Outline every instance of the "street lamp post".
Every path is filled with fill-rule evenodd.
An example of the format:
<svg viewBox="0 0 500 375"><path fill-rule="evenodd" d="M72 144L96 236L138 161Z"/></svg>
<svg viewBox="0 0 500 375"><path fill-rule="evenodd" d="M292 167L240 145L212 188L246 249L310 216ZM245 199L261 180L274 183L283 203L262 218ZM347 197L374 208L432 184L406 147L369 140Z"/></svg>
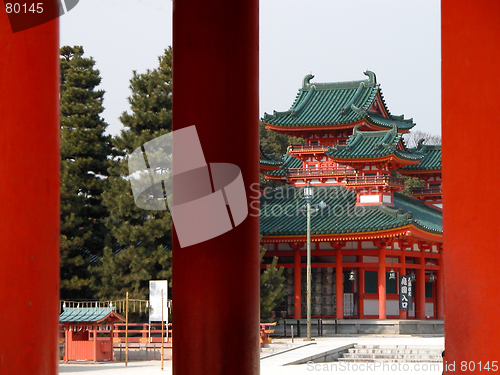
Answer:
<svg viewBox="0 0 500 375"><path fill-rule="evenodd" d="M306 340L309 341L311 340L311 246L310 233L311 211L311 202L315 191L308 180L307 185L304 189L304 197L307 203L307 336Z"/></svg>

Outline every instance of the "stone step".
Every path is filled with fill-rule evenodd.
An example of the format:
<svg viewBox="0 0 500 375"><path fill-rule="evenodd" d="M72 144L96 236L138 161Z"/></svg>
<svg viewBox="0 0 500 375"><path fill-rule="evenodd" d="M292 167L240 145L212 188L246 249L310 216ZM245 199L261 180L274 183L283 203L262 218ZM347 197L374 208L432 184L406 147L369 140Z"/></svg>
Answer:
<svg viewBox="0 0 500 375"><path fill-rule="evenodd" d="M400 363L442 363L442 359L437 360L425 359L388 359L390 358L384 359L368 359L348 358L344 358L342 357L337 359L338 362L347 362L354 363L359 362L368 363L377 362Z"/></svg>
<svg viewBox="0 0 500 375"><path fill-rule="evenodd" d="M355 348L362 349L416 349L437 350L441 350L444 349L440 346L436 346L416 345L356 345Z"/></svg>
<svg viewBox="0 0 500 375"><path fill-rule="evenodd" d="M370 358L377 359L434 359L441 359L441 355L418 354L382 354L380 353L370 354L344 353L342 358L351 358L366 359Z"/></svg>
<svg viewBox="0 0 500 375"><path fill-rule="evenodd" d="M350 362L376 362L380 361L387 362L434 362L439 363L443 361L441 355L443 348L438 346L396 345L356 345L352 348L349 348L337 361Z"/></svg>
<svg viewBox="0 0 500 375"><path fill-rule="evenodd" d="M424 354L441 355L442 350L436 350L428 349L430 350L422 349L361 349L355 348L353 349L349 349L349 353L370 354L378 354L376 353L385 354Z"/></svg>

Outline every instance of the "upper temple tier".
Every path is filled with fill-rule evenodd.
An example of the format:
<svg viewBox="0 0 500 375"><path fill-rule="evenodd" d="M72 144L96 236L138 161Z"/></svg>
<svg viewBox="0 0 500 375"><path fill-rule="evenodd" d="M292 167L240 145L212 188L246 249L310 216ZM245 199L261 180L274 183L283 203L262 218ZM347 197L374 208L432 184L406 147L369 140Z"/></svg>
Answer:
<svg viewBox="0 0 500 375"><path fill-rule="evenodd" d="M398 116L391 115L383 97L380 87L373 72L367 70L364 74L369 78L365 80L330 83L317 83L311 82L313 75L306 76L293 104L289 110L284 112L274 111L272 115L265 113L262 119L268 129L291 135L305 137L309 133L319 134L326 132L331 134L336 131L342 132L359 124L362 130L383 130L390 129L392 124L396 125L399 133L407 133L415 124L412 119L404 119L404 115Z"/></svg>
<svg viewBox="0 0 500 375"><path fill-rule="evenodd" d="M424 156L422 152L407 149L401 135L398 131L396 125L392 125L393 129L385 131L375 131L363 132L358 130L360 126L359 125L354 128L353 133L344 145L335 145L329 149L324 153L332 159L340 164L351 166L355 168L363 167L370 164L391 165L393 170L400 167L416 165L421 161Z"/></svg>

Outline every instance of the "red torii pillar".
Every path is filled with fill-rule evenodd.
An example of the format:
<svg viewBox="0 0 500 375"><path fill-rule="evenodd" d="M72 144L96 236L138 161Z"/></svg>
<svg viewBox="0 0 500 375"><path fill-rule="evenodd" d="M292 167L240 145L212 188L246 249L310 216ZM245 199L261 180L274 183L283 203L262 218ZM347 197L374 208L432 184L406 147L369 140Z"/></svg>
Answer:
<svg viewBox="0 0 500 375"><path fill-rule="evenodd" d="M0 14L0 243L0 299L2 303L0 310L0 320L3 324L0 330L0 374L22 374L55 375L58 371L58 329L59 271L59 131L59 37L57 20L13 34L3 2Z"/></svg>
<svg viewBox="0 0 500 375"><path fill-rule="evenodd" d="M500 335L498 293L500 263L498 231L500 225L498 184L500 172L498 144L500 128L494 124L500 101L500 76L498 72L500 57L500 1L488 1L442 0L442 83L443 169L444 239L445 337L446 357L447 363L456 362L455 372L471 373L473 364L476 372L485 371L484 366L498 360L498 342ZM461 368L462 360L467 367Z"/></svg>
<svg viewBox="0 0 500 375"><path fill-rule="evenodd" d="M241 168L249 202L258 190L259 157L258 153L259 119L258 88L258 0L243 0L237 1L173 0L173 122L175 130L196 125L206 161L210 163L234 163ZM247 217L243 223L229 232L205 242L182 249L174 239L173 260L173 373L177 375L259 374L259 217L255 215Z"/></svg>

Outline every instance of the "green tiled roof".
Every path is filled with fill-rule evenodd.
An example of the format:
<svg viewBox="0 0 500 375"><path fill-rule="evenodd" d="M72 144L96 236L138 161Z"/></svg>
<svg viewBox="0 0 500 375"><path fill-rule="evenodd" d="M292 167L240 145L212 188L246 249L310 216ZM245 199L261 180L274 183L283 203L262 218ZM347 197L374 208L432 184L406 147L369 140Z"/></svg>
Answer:
<svg viewBox="0 0 500 375"><path fill-rule="evenodd" d="M421 147L421 151L423 152L424 156L420 163L416 165L407 166L402 170L410 170L408 171L417 170L441 170L441 145L425 145Z"/></svg>
<svg viewBox="0 0 500 375"><path fill-rule="evenodd" d="M392 124L396 124L399 129L411 129L415 124L412 119L404 119L404 115L398 116L390 115L390 118L384 117L377 113L368 112L367 117L370 122L382 126L390 128Z"/></svg>
<svg viewBox="0 0 500 375"><path fill-rule="evenodd" d="M266 123L272 125L286 127L342 125L355 123L363 119L380 126L389 127L392 122L402 129L410 129L415 125L411 119L406 120L401 116L395 116L391 115L385 103L378 83L373 72L368 71L363 74L368 76L368 80L332 83L311 83L310 81L314 76L309 74L304 78L302 87L299 91L293 104L289 110L284 112L278 112L274 111L272 115L265 113L262 120ZM383 105L390 118L387 119L377 113L367 112L376 97L378 92L381 96Z"/></svg>
<svg viewBox="0 0 500 375"><path fill-rule="evenodd" d="M283 164L283 160L277 160L272 157L264 152L259 142L260 152L260 165L274 166L278 166L282 164Z"/></svg>
<svg viewBox="0 0 500 375"><path fill-rule="evenodd" d="M442 211L428 206L422 201L396 192L394 195L395 206L405 212L411 212L414 222L418 223L417 226L423 229L430 230L442 233Z"/></svg>
<svg viewBox="0 0 500 375"><path fill-rule="evenodd" d="M117 317L121 320L124 320L114 312L115 308L113 307L101 307L79 308L71 308L65 307L63 312L60 314L59 319L60 322L99 322L104 320L110 316Z"/></svg>
<svg viewBox="0 0 500 375"><path fill-rule="evenodd" d="M286 174L287 169L292 168L302 168L302 161L294 157L289 154L285 154L283 157L283 162L279 169L266 172L267 175L272 176L285 176Z"/></svg>
<svg viewBox="0 0 500 375"><path fill-rule="evenodd" d="M393 154L398 157L405 160L417 161L423 158L422 152L412 152L406 150L402 141L402 136L398 131L396 125L392 125L392 129L387 131L373 131L365 132L359 131L359 125L353 129L353 135L350 136L345 145L337 145L330 147L325 153L333 159L365 159L378 158L391 155Z"/></svg>
<svg viewBox="0 0 500 375"><path fill-rule="evenodd" d="M315 209L311 216L311 235L354 233L358 233L399 228L411 224L428 232L442 234L442 213L438 210L427 206L421 201L395 193L395 208L391 208L384 205L356 207L356 193L341 186L329 187L323 186L315 189L315 194L311 205ZM286 187L261 196L260 233L265 236L294 235L306 235L306 224L305 201L303 195L303 188L291 187Z"/></svg>

